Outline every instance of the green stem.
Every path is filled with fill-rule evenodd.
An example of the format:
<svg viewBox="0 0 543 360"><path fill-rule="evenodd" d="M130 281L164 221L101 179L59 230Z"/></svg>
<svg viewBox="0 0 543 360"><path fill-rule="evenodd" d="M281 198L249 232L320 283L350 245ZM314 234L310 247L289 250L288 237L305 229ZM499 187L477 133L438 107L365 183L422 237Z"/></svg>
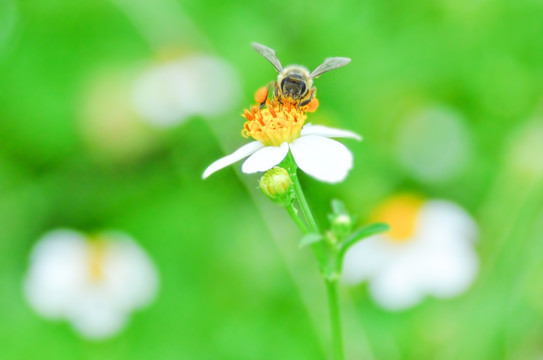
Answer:
<svg viewBox="0 0 543 360"><path fill-rule="evenodd" d="M306 225L300 217L297 212L297 211L292 203L291 205L287 206L286 208L289 214L293 220L303 233L305 234L309 233L309 231Z"/></svg>
<svg viewBox="0 0 543 360"><path fill-rule="evenodd" d="M289 173L294 185L294 189L303 214L306 220L309 225L311 232L318 234L320 233L318 226L312 214L300 184L297 174L297 167L292 159Z"/></svg>
<svg viewBox="0 0 543 360"><path fill-rule="evenodd" d="M338 283L337 279L325 279L328 298L329 308L329 312L331 328L332 337L333 355L333 360L344 360L345 358L343 348L343 344L341 326L340 312L338 298Z"/></svg>
<svg viewBox="0 0 543 360"><path fill-rule="evenodd" d="M335 276L331 277L324 275L327 293L332 337L333 355L334 360L344 360L343 343L342 333L341 329L340 312L338 297L338 278ZM320 235L320 231L306 199L297 175L297 166L291 154L289 153L287 161L289 173L294 185L295 194L303 214L309 227L309 231ZM292 205L286 209L294 220L302 230L308 230L296 212ZM323 253L323 249L321 244L317 244L312 246L321 265L326 264L326 257ZM323 274L327 273L326 270Z"/></svg>

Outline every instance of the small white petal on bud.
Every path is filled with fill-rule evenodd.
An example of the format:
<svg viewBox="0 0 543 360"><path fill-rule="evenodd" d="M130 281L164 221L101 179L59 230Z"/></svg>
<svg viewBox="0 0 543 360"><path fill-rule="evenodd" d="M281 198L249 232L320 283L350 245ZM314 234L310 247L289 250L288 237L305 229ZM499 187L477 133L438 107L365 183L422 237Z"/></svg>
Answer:
<svg viewBox="0 0 543 360"><path fill-rule="evenodd" d="M333 219L334 224L332 225L343 226L351 226L352 222L352 220L350 216L346 214L342 214L337 216Z"/></svg>

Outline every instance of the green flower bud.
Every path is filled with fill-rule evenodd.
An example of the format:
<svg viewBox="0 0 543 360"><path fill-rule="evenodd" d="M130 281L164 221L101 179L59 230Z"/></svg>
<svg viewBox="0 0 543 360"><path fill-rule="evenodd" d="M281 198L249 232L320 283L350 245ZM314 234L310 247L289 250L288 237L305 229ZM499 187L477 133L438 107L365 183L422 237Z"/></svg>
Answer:
<svg viewBox="0 0 543 360"><path fill-rule="evenodd" d="M293 183L288 173L284 168L278 167L274 167L266 172L259 182L259 189L273 201L285 206L291 205L295 198Z"/></svg>
<svg viewBox="0 0 543 360"><path fill-rule="evenodd" d="M329 219L331 223L331 229L335 239L339 240L343 239L350 234L354 221L353 216L350 215L345 208L345 206L338 200L332 200L332 207L333 213L329 215Z"/></svg>
<svg viewBox="0 0 543 360"><path fill-rule="evenodd" d="M333 226L347 227L351 227L352 224L352 220L350 216L346 214L339 214L341 215L337 215L333 220Z"/></svg>

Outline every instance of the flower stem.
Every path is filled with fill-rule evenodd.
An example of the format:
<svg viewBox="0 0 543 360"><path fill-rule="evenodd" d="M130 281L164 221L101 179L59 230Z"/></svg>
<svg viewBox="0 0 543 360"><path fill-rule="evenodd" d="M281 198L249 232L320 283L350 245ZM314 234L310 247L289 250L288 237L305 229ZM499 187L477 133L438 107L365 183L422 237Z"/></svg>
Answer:
<svg viewBox="0 0 543 360"><path fill-rule="evenodd" d="M298 214L296 209L293 204L288 205L286 208L289 214L293 220L303 233L305 234L309 233L309 231L306 225L303 221Z"/></svg>
<svg viewBox="0 0 543 360"><path fill-rule="evenodd" d="M297 174L297 167L294 165L289 172L294 185L295 193L302 211L307 222L309 226L311 232L318 234L320 233L318 226L312 214L300 184Z"/></svg>
<svg viewBox="0 0 543 360"><path fill-rule="evenodd" d="M343 341L341 327L340 311L338 297L338 277L334 276L324 275L327 294L329 307L329 312L332 336L333 356L333 360L344 360ZM320 231L311 211L308 203L306 199L297 175L297 166L290 152L287 159L289 174L293 182L296 196L302 212L306 221L309 226L309 230L298 215L293 205L290 205L287 209L292 218L304 233L311 232L320 235ZM316 244L313 249L322 266L326 261L326 256L323 255L323 249ZM333 250L335 258L337 256Z"/></svg>
<svg viewBox="0 0 543 360"><path fill-rule="evenodd" d="M338 298L338 283L337 279L325 279L328 298L329 308L329 312L331 328L332 337L333 355L333 360L344 360L343 344L341 326L340 312Z"/></svg>

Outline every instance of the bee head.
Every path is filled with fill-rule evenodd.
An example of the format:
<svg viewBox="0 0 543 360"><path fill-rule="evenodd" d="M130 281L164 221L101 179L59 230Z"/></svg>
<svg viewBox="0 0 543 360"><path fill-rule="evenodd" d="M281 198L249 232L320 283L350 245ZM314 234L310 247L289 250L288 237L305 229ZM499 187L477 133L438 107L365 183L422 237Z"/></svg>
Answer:
<svg viewBox="0 0 543 360"><path fill-rule="evenodd" d="M302 98L307 94L310 89L312 85L312 79L308 70L301 66L295 65L291 65L287 67L279 74L277 82L280 89L282 93L286 96L292 97L294 99L298 99Z"/></svg>

